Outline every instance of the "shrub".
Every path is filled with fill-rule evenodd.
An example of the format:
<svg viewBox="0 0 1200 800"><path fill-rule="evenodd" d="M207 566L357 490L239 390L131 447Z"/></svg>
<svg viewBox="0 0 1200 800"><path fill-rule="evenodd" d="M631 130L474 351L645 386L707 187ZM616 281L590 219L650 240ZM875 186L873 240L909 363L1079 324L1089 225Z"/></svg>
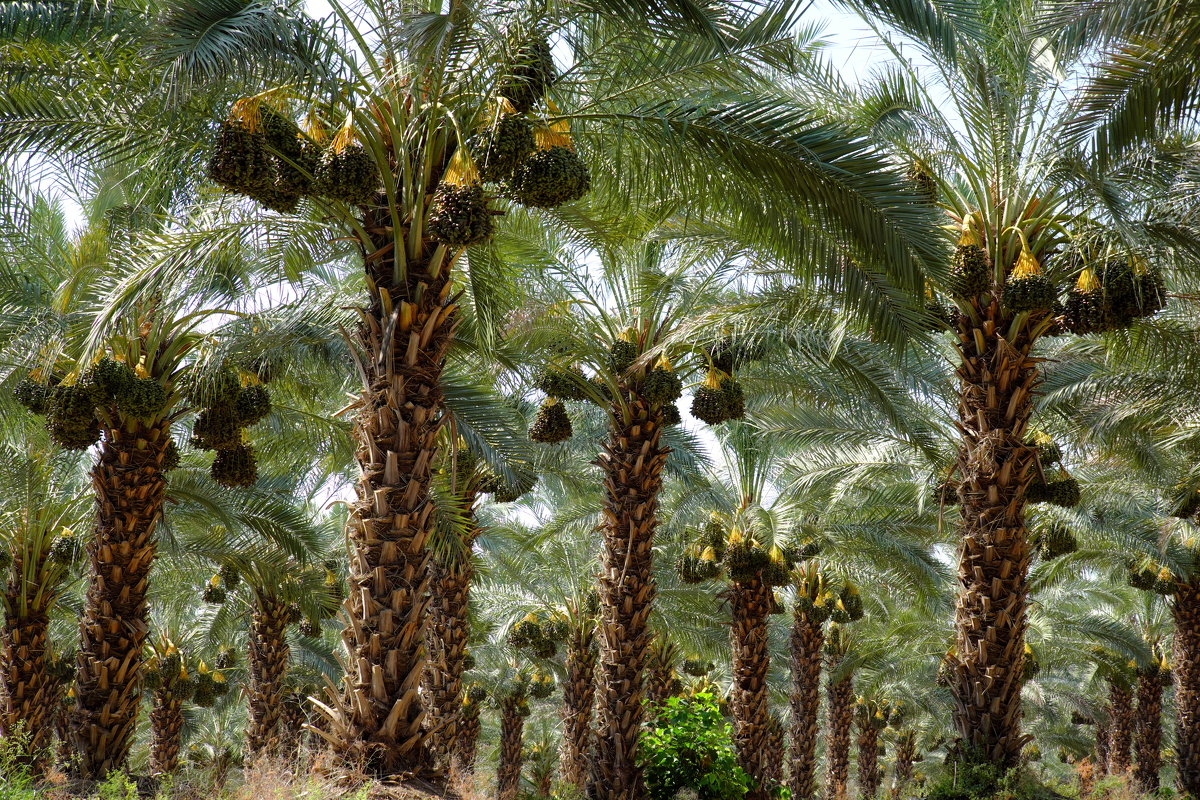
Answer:
<svg viewBox="0 0 1200 800"><path fill-rule="evenodd" d="M738 766L732 743L730 727L721 715L715 698L711 694L699 693L692 697L673 697L657 709L655 723L641 737L639 748L639 762L643 768L651 800L671 800L681 789L694 789L698 800L734 800L745 796L751 786L751 777Z"/></svg>

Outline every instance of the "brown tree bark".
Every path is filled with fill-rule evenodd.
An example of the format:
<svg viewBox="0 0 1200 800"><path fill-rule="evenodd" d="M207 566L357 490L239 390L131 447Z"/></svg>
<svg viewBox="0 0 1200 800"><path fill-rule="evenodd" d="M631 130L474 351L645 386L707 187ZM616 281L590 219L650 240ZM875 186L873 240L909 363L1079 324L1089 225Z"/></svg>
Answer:
<svg viewBox="0 0 1200 800"><path fill-rule="evenodd" d="M857 740L858 754L858 787L860 800L876 800L880 783L879 756L879 729L869 724L860 724Z"/></svg>
<svg viewBox="0 0 1200 800"><path fill-rule="evenodd" d="M435 557L430 564L432 590L429 611L430 624L426 636L428 658L424 678L424 689L428 704L429 745L435 762L442 768L449 768L451 755L456 752L462 705L462 677L464 673L469 631L469 596L473 572L472 547L479 533L475 520L476 493L472 487L457 487L461 494L459 511L469 522L468 530L457 550L443 560Z"/></svg>
<svg viewBox="0 0 1200 800"><path fill-rule="evenodd" d="M256 605L252 612L247 664L249 673L247 696L249 718L246 730L247 748L251 754L268 754L277 750L283 733L281 726L284 710L284 687L290 659L290 648L287 641L286 632L289 617L288 604L273 596L256 592Z"/></svg>
<svg viewBox="0 0 1200 800"><path fill-rule="evenodd" d="M562 781L581 790L586 790L588 762L591 742L591 722L595 697L595 672L596 668L595 629L590 619L581 624L572 626L566 657L566 679L563 684L563 733L560 749L560 772Z"/></svg>
<svg viewBox="0 0 1200 800"><path fill-rule="evenodd" d="M853 722L853 676L847 675L836 682L831 677L827 684L827 749L826 753L827 775L825 790L825 800L846 800L849 769L850 742ZM837 667L838 662L832 658L828 666L830 673Z"/></svg>
<svg viewBox="0 0 1200 800"><path fill-rule="evenodd" d="M365 382L353 428L361 474L356 489L358 497L346 526L351 550L348 598L344 604L349 623L342 635L348 654L345 695L330 699L328 731L322 733L341 757L380 775L410 774L441 781L446 773L436 771L423 722L427 711L420 690L427 662L426 633L429 617L431 537L436 517L430 493L432 471L438 451L438 432L443 423L441 377L458 318L449 274L454 255L425 240L400 263L395 252L406 244L394 236L389 208L375 207L366 210L363 227L372 239L362 253L371 294L357 330Z"/></svg>
<svg viewBox="0 0 1200 800"><path fill-rule="evenodd" d="M1129 771L1131 764L1131 748L1134 719L1133 697L1131 689L1117 681L1110 681L1109 707L1110 711L1109 727L1108 774L1121 775Z"/></svg>
<svg viewBox="0 0 1200 800"><path fill-rule="evenodd" d="M792 683L790 700L791 718L791 746L789 772L789 786L794 800L814 800L816 787L816 749L819 731L820 679L822 654L824 645L824 630L821 622L815 621L799 606L794 613L790 642L790 663Z"/></svg>
<svg viewBox="0 0 1200 800"><path fill-rule="evenodd" d="M1160 785L1162 727L1161 723L1163 683L1160 671L1156 668L1140 671L1137 686L1136 725L1134 747L1134 779L1139 790L1145 794L1157 791Z"/></svg>
<svg viewBox="0 0 1200 800"><path fill-rule="evenodd" d="M0 740L12 741L18 730L27 738L28 752L24 754L31 766L40 763L51 741L55 715L60 703L59 683L50 676L48 669L48 608L57 598L57 591L36 578L32 581L23 580L22 575L43 576L42 563L35 564L26 571L25 554L19 550L13 558L2 596L4 618L0 632Z"/></svg>
<svg viewBox="0 0 1200 800"><path fill-rule="evenodd" d="M1079 799L1086 800L1090 797L1094 786L1095 778L1095 768L1092 761L1089 757L1085 757L1078 762L1076 769L1079 782Z"/></svg>
<svg viewBox="0 0 1200 800"><path fill-rule="evenodd" d="M668 449L661 445L662 410L623 388L625 402L614 403L610 413L610 431L597 461L604 473L603 547L599 583L600 607L600 639L598 729L588 788L589 797L607 800L641 800L646 795L642 771L637 762L637 745L643 718L643 675L650 639L647 622L656 591L653 570L653 543L657 520L657 506Z"/></svg>
<svg viewBox="0 0 1200 800"><path fill-rule="evenodd" d="M459 769L467 773L473 773L476 758L477 744L481 728L481 724L478 706L473 704L469 707L464 709L460 718L460 728L456 743L457 753L455 761Z"/></svg>
<svg viewBox="0 0 1200 800"><path fill-rule="evenodd" d="M898 800L913 778L913 766L917 755L916 736L912 730L904 730L897 739L893 781L890 793L891 800Z"/></svg>
<svg viewBox="0 0 1200 800"><path fill-rule="evenodd" d="M768 717L767 742L763 763L764 777L763 785L769 790L783 785L783 775L785 744L785 734L783 724L774 715Z"/></svg>
<svg viewBox="0 0 1200 800"><path fill-rule="evenodd" d="M169 684L153 693L153 707L150 714L151 729L150 770L151 775L166 775L175 772L179 764L179 755L182 741L183 717L183 701Z"/></svg>
<svg viewBox="0 0 1200 800"><path fill-rule="evenodd" d="M734 740L739 764L753 780L753 785L746 800L766 800L768 786L764 760L767 751L769 726L767 675L769 671L768 622L773 600L772 590L759 576L750 581L732 583L728 593L732 609L731 641L733 682L731 688L730 706L734 722Z"/></svg>
<svg viewBox="0 0 1200 800"><path fill-rule="evenodd" d="M1173 663L1173 672L1176 685L1175 700L1177 717L1176 726L1177 779L1180 790L1196 797L1200 797L1200 580L1193 579L1190 583L1179 583L1171 604L1175 623Z"/></svg>
<svg viewBox="0 0 1200 800"><path fill-rule="evenodd" d="M92 477L96 506L95 532L87 546L89 565L88 587L80 630L81 641L75 690L76 704L70 717L70 742L83 777L99 778L124 764L133 742L140 704L143 652L148 630L146 594L156 548L155 531L162 515L165 483L161 466L170 437L167 423L130 423L124 428L106 429Z"/></svg>
<svg viewBox="0 0 1200 800"><path fill-rule="evenodd" d="M520 784L520 779L523 757L523 727L525 718L521 706L521 700L514 698L507 698L502 701L501 712L500 755L497 773L498 787L497 800L516 800Z"/></svg>
<svg viewBox="0 0 1200 800"><path fill-rule="evenodd" d="M645 673L645 687L646 699L649 706L648 713L654 714L654 710L675 694L678 681L675 665L678 654L676 645L659 637L654 638L648 651Z"/></svg>
<svg viewBox="0 0 1200 800"><path fill-rule="evenodd" d="M961 509L955 656L949 660L950 685L954 698L953 715L961 757L1006 768L1017 766L1025 740L1021 732L1021 696L1030 554L1024 518L1025 492L1038 473L1037 452L1024 441L1040 372L1030 352L1045 314L1011 316L1001 308L998 289L965 302L970 312L960 314L955 344L961 358L957 373L959 383L958 426L962 438L957 463Z"/></svg>
<svg viewBox="0 0 1200 800"><path fill-rule="evenodd" d="M1109 729L1107 723L1097 722L1095 729L1095 751L1096 757L1095 766L1096 776L1102 778L1108 775L1107 767L1109 758Z"/></svg>

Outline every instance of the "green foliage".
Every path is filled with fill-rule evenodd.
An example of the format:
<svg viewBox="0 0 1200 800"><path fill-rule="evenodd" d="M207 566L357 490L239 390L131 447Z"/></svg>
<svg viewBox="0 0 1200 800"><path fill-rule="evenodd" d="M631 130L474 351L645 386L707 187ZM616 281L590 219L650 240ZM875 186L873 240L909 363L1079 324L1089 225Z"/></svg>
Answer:
<svg viewBox="0 0 1200 800"><path fill-rule="evenodd" d="M138 800L137 784L124 773L119 771L114 771L107 776L105 780L96 787L96 792L89 800Z"/></svg>
<svg viewBox="0 0 1200 800"><path fill-rule="evenodd" d="M37 792L25 757L28 751L29 735L19 727L8 736L0 740L0 800L35 800Z"/></svg>
<svg viewBox="0 0 1200 800"><path fill-rule="evenodd" d="M942 776L931 785L924 800L1053 800L1062 796L1042 783L1026 770L1016 768L1006 771L991 762L964 760L958 763L948 764Z"/></svg>
<svg viewBox="0 0 1200 800"><path fill-rule="evenodd" d="M640 742L639 761L645 771L646 782L651 800L670 800L683 788L695 789L699 800L729 800L745 796L751 787L751 778L737 764L730 725L723 719L713 694L699 693L691 697L672 697L656 711L656 724L644 732Z"/></svg>

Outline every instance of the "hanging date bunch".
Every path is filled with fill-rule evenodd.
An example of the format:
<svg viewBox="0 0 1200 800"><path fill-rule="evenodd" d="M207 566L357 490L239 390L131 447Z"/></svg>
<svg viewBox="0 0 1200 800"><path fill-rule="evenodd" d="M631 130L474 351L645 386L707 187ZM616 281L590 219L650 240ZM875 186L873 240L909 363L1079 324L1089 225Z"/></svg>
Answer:
<svg viewBox="0 0 1200 800"><path fill-rule="evenodd" d="M44 379L42 370L36 370L16 385L14 397L31 412L46 417L46 427L53 440L65 449L83 450L99 441L102 427L112 429L132 420L149 421L165 412L170 402L170 397L161 382L147 375L142 367L134 368L119 360L104 356L82 372L68 374L62 380ZM164 452L162 468L165 472L178 464L178 452L169 446Z"/></svg>
<svg viewBox="0 0 1200 800"><path fill-rule="evenodd" d="M549 44L544 36L535 34L524 38L511 51L509 63L501 69L496 91L497 100L485 123L465 144L482 182L499 185L506 195L529 208L552 208L580 199L591 189L590 171L576 150L568 121L554 118L560 110L548 99L544 105L551 121L535 120L532 115L554 83L557 73Z"/></svg>
<svg viewBox="0 0 1200 800"><path fill-rule="evenodd" d="M1100 238L1088 242L1072 245L1063 254L1064 265L1076 272L1077 277L1064 302L1064 322L1067 330L1077 335L1107 332L1127 327L1137 320L1153 316L1165 306L1166 299L1165 284L1160 270L1142 257L1125 254L1114 245Z"/></svg>
<svg viewBox="0 0 1200 800"><path fill-rule="evenodd" d="M244 196L269 209L282 213L293 213L304 198L319 196L332 201L361 205L372 202L379 193L380 177L374 160L357 139L353 126L354 111L349 112L342 126L329 138L315 111L309 114L304 132L294 120L279 89L234 102L226 119L219 124L208 166L209 178L230 192Z"/></svg>
<svg viewBox="0 0 1200 800"><path fill-rule="evenodd" d="M270 395L266 387L260 384L254 376L248 376L245 386L233 368L223 367L211 375L193 375L183 387L185 396L193 406L200 409L193 424L191 444L198 449L216 451L210 472L214 480L226 487L249 487L257 481L257 467L253 448L243 441L243 430L265 418L271 411Z"/></svg>

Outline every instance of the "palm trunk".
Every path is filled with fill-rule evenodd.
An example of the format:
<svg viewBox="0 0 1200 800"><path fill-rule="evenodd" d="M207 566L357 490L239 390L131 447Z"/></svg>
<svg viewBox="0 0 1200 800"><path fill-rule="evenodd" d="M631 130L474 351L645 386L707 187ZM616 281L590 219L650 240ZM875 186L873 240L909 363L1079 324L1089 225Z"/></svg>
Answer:
<svg viewBox="0 0 1200 800"><path fill-rule="evenodd" d="M287 603L268 595L256 593L256 604L252 613L248 659L249 681L247 697L249 720L246 730L247 748L251 754L270 753L278 748L282 731L280 727L284 709L284 687L290 659L290 648L287 641L286 632L289 616Z"/></svg>
<svg viewBox="0 0 1200 800"><path fill-rule="evenodd" d="M523 732L524 718L519 699L507 698L502 703L501 714L500 755L497 773L498 787L498 800L516 800L519 788L523 756Z"/></svg>
<svg viewBox="0 0 1200 800"><path fill-rule="evenodd" d="M791 716L791 743L789 785L793 800L811 800L815 797L816 749L819 730L820 680L822 651L824 646L824 631L821 623L813 620L803 609L796 607L790 640L792 689L790 698Z"/></svg>
<svg viewBox="0 0 1200 800"><path fill-rule="evenodd" d="M473 704L470 708L464 710L460 718L460 729L456 744L457 748L456 763L459 769L468 774L473 773L476 756L477 746L481 725L478 706Z"/></svg>
<svg viewBox="0 0 1200 800"><path fill-rule="evenodd" d="M28 753L21 754L33 764L41 761L41 755L50 744L55 716L60 700L58 682L49 675L47 641L49 621L47 610L58 594L38 582L27 582L19 578L24 572L23 554L19 552L14 559L2 599L4 615L3 624L0 628L0 740L12 741L19 729L27 739ZM30 574L42 576L41 564L36 564Z"/></svg>
<svg viewBox="0 0 1200 800"><path fill-rule="evenodd" d="M769 790L783 785L783 767L785 748L785 735L783 725L775 715L768 718L767 743L763 761L764 777L763 786Z"/></svg>
<svg viewBox="0 0 1200 800"><path fill-rule="evenodd" d="M827 691L827 777L825 791L826 800L846 800L849 771L849 761L850 743L853 719L853 676L848 674L836 682L831 677L828 682ZM831 657L828 667L831 674L838 662Z"/></svg>
<svg viewBox="0 0 1200 800"><path fill-rule="evenodd" d="M859 800L876 800L880 783L880 779L878 747L880 730L869 723L860 726L857 740L858 754L858 776Z"/></svg>
<svg viewBox="0 0 1200 800"><path fill-rule="evenodd" d="M1160 785L1162 727L1161 722L1163 684L1159 669L1142 670L1137 683L1136 736L1134 746L1134 778L1140 793L1149 794L1157 791Z"/></svg>
<svg viewBox="0 0 1200 800"><path fill-rule="evenodd" d="M1101 778L1105 777L1108 773L1107 768L1109 756L1109 737L1107 724L1097 722L1095 731L1096 775Z"/></svg>
<svg viewBox="0 0 1200 800"><path fill-rule="evenodd" d="M768 747L769 718L767 677L770 664L768 645L768 622L773 600L772 590L759 576L750 581L733 583L729 592L732 608L731 646L733 658L733 678L730 703L734 724L734 739L739 764L753 780L753 787L747 795L747 800L765 800L768 786L763 761Z"/></svg>
<svg viewBox="0 0 1200 800"><path fill-rule="evenodd" d="M645 671L645 690L649 713L653 715L658 707L674 695L677 677L674 665L676 649L672 643L662 644L662 640L657 636L649 649Z"/></svg>
<svg viewBox="0 0 1200 800"><path fill-rule="evenodd" d="M1117 682L1110 682L1110 707L1108 762L1108 773L1114 775L1122 775L1130 770L1131 760L1132 727L1134 720L1134 712L1131 689Z"/></svg>
<svg viewBox="0 0 1200 800"><path fill-rule="evenodd" d="M441 377L457 320L449 278L450 256L435 256L432 243L422 241L420 253L399 265L395 252L405 244L392 233L392 218L387 207L368 210L363 226L372 237L373 252L363 254L368 284L373 287L368 308L363 309L358 334L365 384L354 428L361 475L356 488L358 497L346 528L352 551L346 612L350 622L342 637L348 652L346 694L331 700L329 731L323 733L340 756L379 775L418 774L438 780L424 726L426 707L420 691L427 660L425 645L430 587L428 541L436 526L430 491L432 468L436 460L438 432L443 423Z"/></svg>
<svg viewBox="0 0 1200 800"><path fill-rule="evenodd" d="M1200 579L1185 583L1180 583L1171 604L1175 623L1173 669L1176 685L1175 699L1177 718L1176 738L1177 766L1177 779L1180 790L1194 797L1200 797Z"/></svg>
<svg viewBox="0 0 1200 800"><path fill-rule="evenodd" d="M308 701L304 696L296 692L289 692L283 697L280 719L278 725L278 737L281 749L288 750L293 750L304 741L306 726L310 721L308 711Z"/></svg>
<svg viewBox="0 0 1200 800"><path fill-rule="evenodd" d="M588 624L573 627L566 657L566 679L563 685L563 736L560 748L560 770L562 781L581 790L586 789L588 759L590 754L591 734L590 727L594 705L596 656L594 644L595 629L588 620Z"/></svg>
<svg viewBox="0 0 1200 800"><path fill-rule="evenodd" d="M540 774L536 788L537 798L547 800L551 797L552 772L548 770Z"/></svg>
<svg viewBox="0 0 1200 800"><path fill-rule="evenodd" d="M917 753L916 746L916 734L910 730L906 730L898 737L894 769L893 781L890 793L891 800L898 800L913 778L913 767Z"/></svg>
<svg viewBox="0 0 1200 800"><path fill-rule="evenodd" d="M470 626L468 617L470 587L473 575L473 567L471 549L479 531L474 521L475 491L467 488L463 493L460 511L470 522L469 532L461 544L461 552L452 554L447 563L435 558L431 563L430 625L426 637L426 647L429 655L424 678L424 691L428 701L428 716L429 745L437 764L449 768L451 754L456 753L462 705L462 685Z"/></svg>
<svg viewBox="0 0 1200 800"><path fill-rule="evenodd" d="M955 699L953 713L961 757L1006 768L1017 766L1022 748L1021 697L1030 553L1024 519L1025 491L1037 473L1037 451L1025 443L1032 396L1040 375L1035 362L1028 355L1033 342L1027 322L1015 327L994 297L986 306L971 302L979 324L971 323L971 314L962 314L956 345L960 353L958 426L962 436L957 465L961 511L955 656L950 663L950 686Z"/></svg>
<svg viewBox="0 0 1200 800"><path fill-rule="evenodd" d="M175 691L173 685L167 685L153 693L153 706L150 716L151 727L150 770L151 775L167 775L176 771L181 747L183 723L182 700Z"/></svg>
<svg viewBox="0 0 1200 800"><path fill-rule="evenodd" d="M1076 769L1079 781L1079 799L1086 800L1090 797L1094 786L1095 776L1095 768L1090 758L1085 757L1079 761Z"/></svg>
<svg viewBox="0 0 1200 800"><path fill-rule="evenodd" d="M79 770L84 777L98 778L123 765L133 743L141 697L143 650L148 631L146 595L156 548L155 531L162 514L165 485L161 465L170 436L167 424L130 423L129 429L106 429L92 478L96 503L95 535L88 544L89 582L80 628L81 642L75 690L76 700L70 723L71 747L79 759Z"/></svg>
<svg viewBox="0 0 1200 800"><path fill-rule="evenodd" d="M668 449L661 446L662 412L639 397L627 394L627 405L613 404L609 435L598 460L605 476L604 541L599 582L600 608L600 696L596 745L589 783L589 797L607 800L642 800L645 796L643 774L637 763L637 745L643 719L643 674L650 638L646 623L655 595L652 548L657 521L657 506Z"/></svg>

